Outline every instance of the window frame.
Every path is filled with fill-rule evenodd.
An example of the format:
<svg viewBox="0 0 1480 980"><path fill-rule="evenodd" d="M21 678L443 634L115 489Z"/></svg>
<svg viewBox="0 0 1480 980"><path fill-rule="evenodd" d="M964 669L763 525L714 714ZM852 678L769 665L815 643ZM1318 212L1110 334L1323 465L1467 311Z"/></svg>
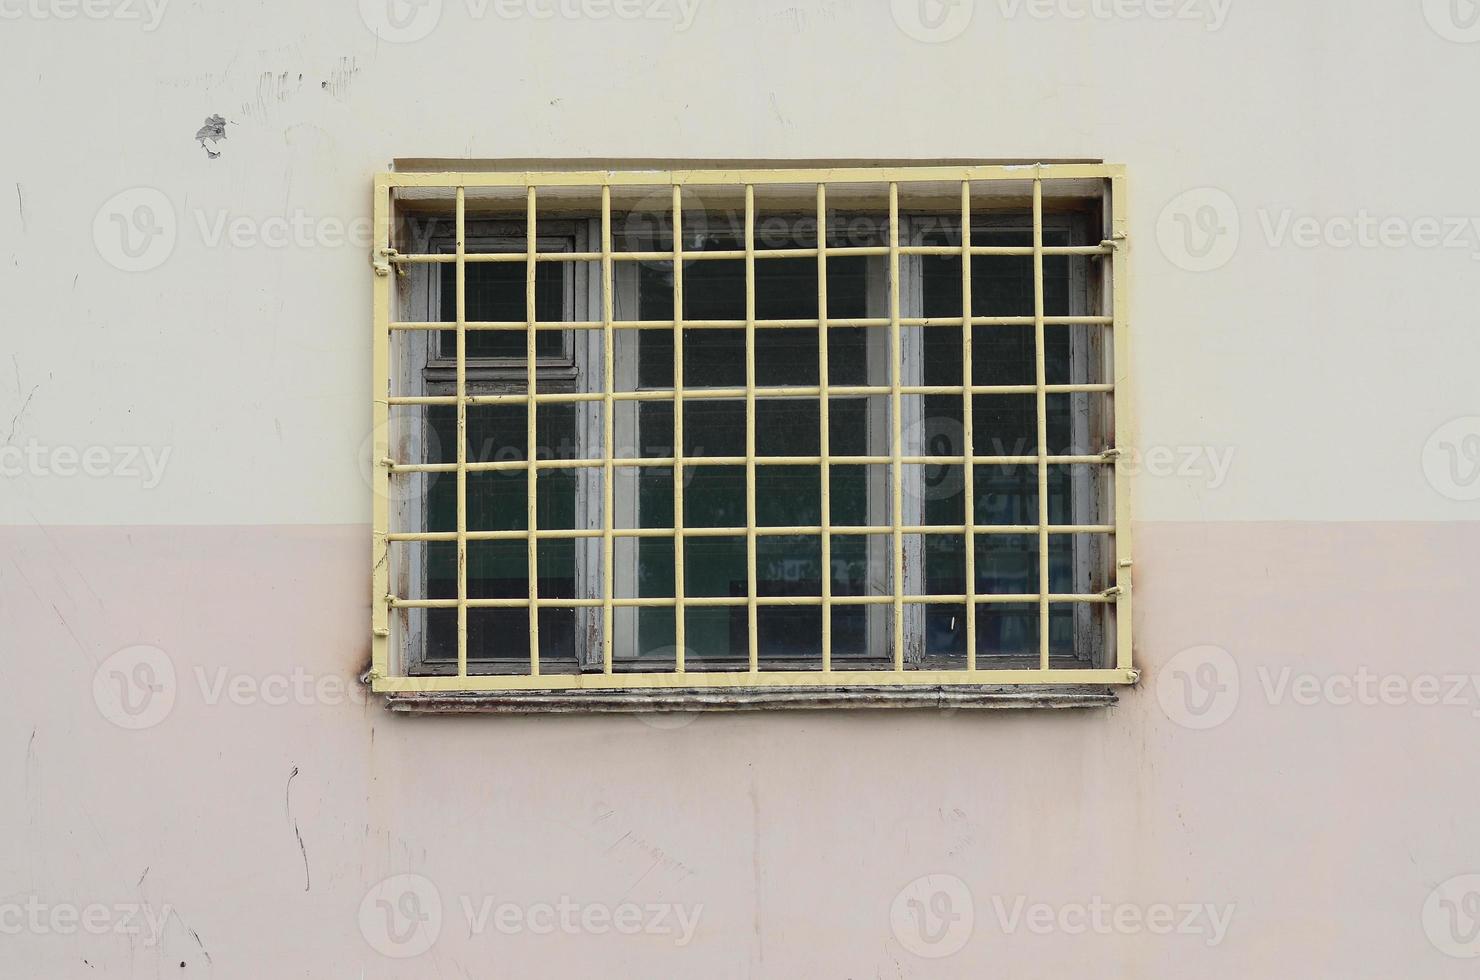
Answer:
<svg viewBox="0 0 1480 980"><path fill-rule="evenodd" d="M539 392L576 392L589 390L602 356L593 331L565 330L562 334L563 356L536 359ZM466 373L469 394L522 394L527 378L523 358L468 358ZM421 394L435 396L455 393L455 359L440 355L441 330L429 330L424 344L410 347L412 375L419 374ZM568 321L588 319L600 303L600 281L581 262L559 263L563 273L561 319ZM456 663L429 656L427 610L412 608L400 653L410 675L445 676L456 671ZM491 252L524 253L527 244L522 220L469 218L466 253ZM427 264L411 270L407 310L422 313L428 322L442 322L440 273L447 266ZM593 222L584 218L551 222L555 229L537 230L537 248L551 252L578 252L590 249ZM576 518L587 526L598 524L601 495L599 470L576 469ZM576 593L585 597L599 592L599 541L576 541ZM412 238L419 250L440 255L455 254L455 231L440 217L414 228ZM575 609L576 667L588 670L594 662L591 641L599 638L599 618L588 608ZM600 412L590 403L576 404L576 452L583 456L601 441ZM410 562L409 597L426 598L430 576L428 549L420 548ZM516 657L476 656L469 650L468 667L482 674L511 673ZM430 526L430 493L415 494L421 509L412 519L414 527L425 532ZM427 463L424 441L415 449Z"/></svg>

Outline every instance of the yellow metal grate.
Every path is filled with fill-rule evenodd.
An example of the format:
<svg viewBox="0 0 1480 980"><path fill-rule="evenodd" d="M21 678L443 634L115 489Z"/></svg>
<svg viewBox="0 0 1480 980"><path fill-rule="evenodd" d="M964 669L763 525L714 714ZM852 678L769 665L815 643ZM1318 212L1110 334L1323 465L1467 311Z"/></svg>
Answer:
<svg viewBox="0 0 1480 980"><path fill-rule="evenodd" d="M1128 363L1125 173L1119 165L1073 165L653 171L398 173L377 175L374 190L374 340L373 685L379 691L475 691L573 689L1132 683L1129 494L1118 450L1085 456L1049 455L1047 396L1096 391L1114 397L1114 445L1124 446L1131 422L1123 391ZM957 465L963 469L965 501L974 501L976 466L1037 466L1037 522L1029 525L979 525L969 504L965 525L904 524L904 466ZM613 414L620 401L744 399L745 456L684 456L683 412L675 410L672 457L618 458ZM391 391L391 338L395 332L453 330L457 339L454 395L404 395ZM394 660L393 609L456 609L456 675L415 676ZM469 673L468 610L484 606L529 609L528 669L521 673ZM771 606L818 606L822 613L821 669L770 669L758 657L758 609ZM1038 452L1024 456L973 456L973 396L1008 393L1035 396ZM809 465L821 468L821 524L813 526L757 526L757 466ZM1109 329L1114 368L1112 384L1047 384L1045 326L1096 325ZM819 596L758 596L757 539L777 535L818 537L823 571ZM587 391L540 392L536 364L536 334L545 330L601 332L600 380ZM1049 524L1049 467L1065 463L1109 467L1113 475L1113 524ZM1113 535L1114 581L1103 593L1059 595L1049 592L1049 537L1067 534ZM601 657L584 673L541 673L540 610L554 608L599 608ZM992 603L1037 605L1037 666L998 668L978 663L976 607ZM1108 264L1108 301L1101 315L1046 315L1043 259L1048 255L1096 255ZM718 606L747 607L748 663L727 670L685 663L685 610ZM960 257L963 317L908 317L901 314L901 258L915 254ZM391 479L416 472L456 474L456 531L403 531L391 529ZM965 605L966 651L963 668L937 669L906 662L905 605ZM874 255L888 260L888 317L829 318L826 275L829 258ZM744 466L746 526L684 528L685 469L698 466ZM388 425L392 406L456 406L456 462L431 463L392 459ZM972 316L972 258L999 255L1032 256L1034 313L1030 316ZM671 188L672 248L664 252L613 249L613 192L656 185ZM599 528L540 529L537 512L540 471L594 468L602 473ZM831 610L847 606L888 606L892 613L891 667L834 670ZM600 319L540 321L536 312L536 269L541 262L600 263ZM965 593L957 595L906 595L904 535L953 533L965 537ZM816 319L757 319L756 262L770 258L806 258L818 263ZM816 398L820 413L820 455L756 456L756 402L764 398ZM672 670L642 670L613 660L614 609L673 607L676 651ZM756 249L756 188L815 187L817 247ZM901 399L918 395L957 395L963 400L964 456L905 455ZM973 326L1020 326L1033 328L1036 372L1033 385L973 385ZM601 455L590 459L539 459L533 450L540 405L597 402L603 406ZM684 540L707 536L744 537L748 579L745 596L686 596ZM481 330L524 331L526 380L523 394L469 394L467 333ZM1101 187L1106 233L1099 245L1045 246L1044 189L1059 181ZM684 264L713 259L744 260L744 320L684 320ZM456 248L449 254L403 254L390 247L398 196L452 192ZM891 410L888 455L830 455L828 406L831 396L887 396ZM1027 594L978 594L975 540L977 535L1037 535L1037 591ZM682 230L685 189L731 192L744 201L744 249L686 252ZM622 529L615 526L614 473L619 466L673 469L673 527ZM830 505L830 466L887 465L892 502L888 524L833 526ZM457 598L411 598L392 594L394 542L456 542ZM600 539L600 595L573 599L539 595L539 541L559 539ZM1049 611L1052 604L1103 604L1114 616L1098 661L1087 667L1054 667L1049 658ZM622 598L614 594L614 549L618 538L671 538L674 544L673 597ZM757 386L755 358L757 330L817 329L819 370L816 386ZM468 529L468 474L489 471L527 472L527 529L490 531ZM685 331L744 330L745 387L684 388ZM844 326L888 330L889 385L830 385L827 331ZM614 367L618 331L667 328L673 332L672 389L618 391ZM877 594L834 595L829 572L835 536L887 535L892 543L890 586ZM469 322L466 304L467 265L479 262L525 263L525 320ZM526 540L529 595L511 598L470 598L467 575L469 541ZM830 189L869 187L887 192L888 245L833 246L826 234ZM455 266L455 322L392 320L397 269L447 262ZM471 253L466 250L468 192L513 195L524 194L525 251ZM959 329L963 372L960 385L902 384L902 330L917 327ZM672 262L673 315L669 320L616 320L615 265L627 261ZM959 195L960 245L912 245L901 242L901 189L947 186ZM600 201L599 251L540 252L537 235L543 194L567 202L574 193ZM497 404L525 406L529 453L521 460L468 461L468 407ZM1032 204L1031 246L979 246L971 240L972 217L980 188L1019 188Z"/></svg>

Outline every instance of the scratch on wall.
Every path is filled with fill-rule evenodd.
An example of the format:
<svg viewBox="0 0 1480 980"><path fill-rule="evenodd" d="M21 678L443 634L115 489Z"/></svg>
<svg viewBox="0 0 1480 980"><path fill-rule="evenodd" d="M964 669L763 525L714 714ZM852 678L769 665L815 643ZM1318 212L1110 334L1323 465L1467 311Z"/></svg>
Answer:
<svg viewBox="0 0 1480 980"><path fill-rule="evenodd" d="M297 821L293 817L291 811L290 795L291 785L293 781L299 773L299 768L294 765L285 786L285 811L292 826L303 861L305 874L305 892L309 891L311 887L311 882L308 859L306 853L306 848Z"/></svg>
<svg viewBox="0 0 1480 980"><path fill-rule="evenodd" d="M331 71L328 79L321 82L321 88L337 99L344 97L348 93L351 83L360 71L355 59L351 57L341 57L336 65Z"/></svg>
<svg viewBox="0 0 1480 980"><path fill-rule="evenodd" d="M39 383L32 386L11 420L10 429L6 439L7 446L13 441L21 418L26 410L39 387ZM19 370L18 360L13 353L12 358L16 384L17 393L22 389L22 385Z"/></svg>
<svg viewBox="0 0 1480 980"><path fill-rule="evenodd" d="M197 930L184 920L177 909L170 908L170 913L190 935L201 951L208 965L213 962L211 955L205 946ZM180 964L183 968L184 963Z"/></svg>
<svg viewBox="0 0 1480 980"><path fill-rule="evenodd" d="M31 781L31 776L35 761L35 744L38 728L34 726L27 744L25 764L25 774L24 778L26 791L29 796Z"/></svg>
<svg viewBox="0 0 1480 980"><path fill-rule="evenodd" d="M286 102L301 90L303 75L298 73L293 81L287 72L261 72L258 78L254 101L242 104L241 111L245 114L265 118L272 106Z"/></svg>

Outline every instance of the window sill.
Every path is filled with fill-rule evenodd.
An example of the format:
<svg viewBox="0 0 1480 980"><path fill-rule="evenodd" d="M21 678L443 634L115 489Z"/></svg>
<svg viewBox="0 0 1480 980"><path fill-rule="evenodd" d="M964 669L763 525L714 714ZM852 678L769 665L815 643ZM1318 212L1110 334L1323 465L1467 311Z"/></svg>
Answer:
<svg viewBox="0 0 1480 980"><path fill-rule="evenodd" d="M395 693L385 695L389 711L424 714L465 714L628 713L840 709L1078 709L1111 707L1119 702L1113 689L1099 685L1066 686L955 686L947 687L816 689L793 688L744 688L717 690L668 690L664 689L482 692L472 693Z"/></svg>

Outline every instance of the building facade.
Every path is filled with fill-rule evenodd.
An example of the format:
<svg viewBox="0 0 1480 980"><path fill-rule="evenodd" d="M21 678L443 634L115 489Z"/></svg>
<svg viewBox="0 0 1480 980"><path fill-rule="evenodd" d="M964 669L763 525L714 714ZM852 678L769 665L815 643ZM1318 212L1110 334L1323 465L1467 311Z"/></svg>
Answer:
<svg viewBox="0 0 1480 980"><path fill-rule="evenodd" d="M522 0L192 5L175 0L4 1L5 187L0 386L0 674L9 697L0 719L0 976L1462 977L1480 954L1480 799L1468 757L1480 704L1470 603L1480 515L1480 212L1467 101L1480 77L1480 24L1462 4L1243 0L893 0ZM940 703L912 708L513 714L397 712L365 687L373 636L375 176L395 170L783 168L816 162L1123 166L1130 356L1115 380L1131 421L1119 448L1134 534L1134 683L1077 708Z"/></svg>

